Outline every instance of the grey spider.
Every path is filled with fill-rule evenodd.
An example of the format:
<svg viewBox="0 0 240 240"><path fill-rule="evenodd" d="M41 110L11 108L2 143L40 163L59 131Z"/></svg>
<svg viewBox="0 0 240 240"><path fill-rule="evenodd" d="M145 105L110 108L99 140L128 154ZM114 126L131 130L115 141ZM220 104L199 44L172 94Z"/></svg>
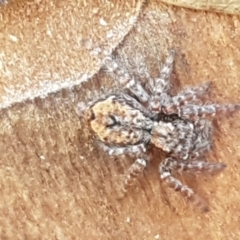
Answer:
<svg viewBox="0 0 240 240"><path fill-rule="evenodd" d="M185 185L174 176L174 172L185 171L196 173L202 172L215 173L222 171L226 166L224 163L206 161L206 155L212 147L212 136L213 130L212 121L213 117L231 114L240 108L240 104L226 104L224 105L212 103L208 105L205 100L210 88L210 82L199 86L186 88L173 97L170 92L171 88L170 79L173 67L175 51L171 50L169 55L160 71L160 76L155 79L149 78L149 84L146 89L128 73L123 69L119 67L118 63L114 60L106 61L110 71L115 72L119 77L119 81L125 90L106 95L92 102L78 104L77 111L80 116L83 116L97 137L102 148L111 155L117 155L128 154L135 155L137 159L126 172L124 180L124 191L126 192L128 186L131 185L132 181L142 173L149 161L149 157L147 151L147 147L151 144L167 153L167 158L160 163L159 168L160 177L163 181L204 210L209 209L206 203L189 187Z"/></svg>

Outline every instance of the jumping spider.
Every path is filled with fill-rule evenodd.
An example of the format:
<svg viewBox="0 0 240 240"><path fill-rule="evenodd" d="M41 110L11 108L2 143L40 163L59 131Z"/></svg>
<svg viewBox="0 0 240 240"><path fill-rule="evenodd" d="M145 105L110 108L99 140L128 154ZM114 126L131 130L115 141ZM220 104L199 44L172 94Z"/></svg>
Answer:
<svg viewBox="0 0 240 240"><path fill-rule="evenodd" d="M124 187L125 191L132 181L142 173L149 161L149 157L146 150L148 145L151 144L167 153L168 157L160 163L159 168L160 178L171 187L206 211L208 207L204 202L192 189L174 177L173 173L177 171L186 171L194 173L205 172L210 173L214 173L222 171L227 166L223 163L206 161L206 156L212 145L212 136L213 130L212 121L213 117L231 114L240 108L240 104L224 104L206 103L206 97L209 93L210 83L206 83L195 87L186 88L175 96L170 93L172 87L170 83L170 78L173 66L175 51L171 50L169 55L160 71L160 77L155 79L149 78L148 85L146 89L135 79L128 73L119 67L116 61L112 59L108 64L109 69L119 75L119 81L126 90L106 95L85 105L84 103L79 103L77 110L78 114L84 117L99 140L101 147L111 155L132 154L137 158L125 174Z"/></svg>

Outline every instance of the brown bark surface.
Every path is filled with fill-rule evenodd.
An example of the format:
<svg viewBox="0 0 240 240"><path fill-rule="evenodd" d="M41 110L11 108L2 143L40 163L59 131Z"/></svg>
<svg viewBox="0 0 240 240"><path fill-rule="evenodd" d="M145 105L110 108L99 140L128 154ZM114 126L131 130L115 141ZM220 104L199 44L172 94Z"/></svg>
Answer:
<svg viewBox="0 0 240 240"><path fill-rule="evenodd" d="M239 223L240 219L239 191L240 161L239 138L240 134L239 113L230 119L223 119L218 122L214 153L209 160L225 162L229 167L217 177L183 177L195 190L209 202L210 210L207 214L195 209L178 194L162 185L158 175L158 164L163 158L163 152L154 152L153 160L143 177L122 201L116 200L116 192L123 173L134 159L120 157L112 159L97 147L85 123L78 118L75 109L78 102L99 96L101 91L110 92L114 85L113 79L99 71L106 47L108 53L117 46L115 53L121 58L128 69L136 75L141 74L141 66L146 66L151 70L152 76L156 76L158 67L164 60L169 49L175 48L177 52L174 74L176 86L195 85L209 80L213 81L213 99L219 102L240 102L239 92L240 64L240 17L197 11L164 5L154 1L150 1L142 6L140 2L125 3L121 1L113 3L107 7L101 1L95 3L98 13L89 20L89 13L94 9L88 1L79 3L73 0L69 1L24 2L20 4L12 4L0 9L1 48L0 69L1 112L0 119L0 186L1 190L0 205L0 239L161 239L165 240L182 239L240 239ZM115 16L119 18L118 30L113 42L106 41L106 32L102 27L116 26ZM46 95L44 86L46 73L49 80L47 86L58 85L57 92ZM97 74L91 79L78 80L82 73L90 77L93 73ZM46 38L48 34L55 32L57 41ZM85 83L72 88L74 80ZM46 31L48 26L53 26L51 32ZM25 93L23 100L15 101ZM130 24L121 25L124 20ZM93 21L100 23L94 26ZM31 93L35 98L30 100Z"/></svg>
<svg viewBox="0 0 240 240"><path fill-rule="evenodd" d="M214 11L222 13L233 14L239 14L240 12L240 2L237 0L163 0L161 1L170 4L172 4L177 6L195 9L199 10Z"/></svg>

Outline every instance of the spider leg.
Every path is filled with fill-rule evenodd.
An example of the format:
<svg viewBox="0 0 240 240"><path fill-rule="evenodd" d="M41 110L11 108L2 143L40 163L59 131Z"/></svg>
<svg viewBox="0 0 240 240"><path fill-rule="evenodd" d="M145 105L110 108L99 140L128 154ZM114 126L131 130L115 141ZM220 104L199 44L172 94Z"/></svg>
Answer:
<svg viewBox="0 0 240 240"><path fill-rule="evenodd" d="M148 104L150 97L146 91L139 82L133 78L124 84L125 89L126 88L129 89L130 92L137 98L139 102L145 106L148 106Z"/></svg>
<svg viewBox="0 0 240 240"><path fill-rule="evenodd" d="M194 161L189 163L181 162L176 165L175 170L179 172L185 171L193 173L199 173L204 172L210 174L214 174L218 173L222 171L226 168L226 164L218 162L214 163L210 162L207 162L203 160L197 160L199 161Z"/></svg>
<svg viewBox="0 0 240 240"><path fill-rule="evenodd" d="M135 145L124 147L108 147L103 143L101 144L103 148L103 149L109 153L110 155L114 155L131 154L139 155L140 157L136 159L136 160L129 168L124 175L123 184L121 191L121 198L124 197L127 192L127 190L143 172L147 165L149 160L145 153L146 152L146 148L144 144Z"/></svg>
<svg viewBox="0 0 240 240"><path fill-rule="evenodd" d="M116 155L133 154L138 154L142 153L146 151L146 148L144 144L143 143L136 145L131 145L124 147L112 146L108 146L106 145L102 142L98 143L100 144L101 148L105 151L110 155Z"/></svg>
<svg viewBox="0 0 240 240"><path fill-rule="evenodd" d="M212 141L213 127L211 122L204 119L200 119L202 120L195 122L195 127L194 136L195 134L194 141L192 151L191 150L190 157L192 159L199 159L199 157L203 158L207 152L211 150L212 146Z"/></svg>
<svg viewBox="0 0 240 240"><path fill-rule="evenodd" d="M170 82L170 77L173 69L173 65L175 54L175 50L171 50L162 67L160 71L160 77L155 79L155 88L153 94L159 96L164 92L168 92L169 91L171 87Z"/></svg>
<svg viewBox="0 0 240 240"><path fill-rule="evenodd" d="M139 82L136 80L122 67L120 65L116 60L112 59L109 62L107 58L105 61L105 63L106 65L109 70L110 71L115 73L116 74L118 83L120 83L121 86L127 89L137 98L140 103L146 106L147 104L148 106L149 97L150 99L149 95Z"/></svg>
<svg viewBox="0 0 240 240"><path fill-rule="evenodd" d="M123 189L122 189L124 196L126 193L128 188L133 185L133 184L137 178L141 175L148 164L149 161L147 157L143 157L145 158L137 158L135 162L131 165L124 175Z"/></svg>
<svg viewBox="0 0 240 240"><path fill-rule="evenodd" d="M170 101L170 97L168 93L171 87L170 81L170 77L172 72L175 53L175 50L171 50L168 57L167 58L160 71L160 77L155 79L154 80L155 84L149 104L149 108L150 112L152 112L156 114L160 112L161 111L162 103L168 103Z"/></svg>
<svg viewBox="0 0 240 240"><path fill-rule="evenodd" d="M208 82L202 85L190 88L187 88L185 89L177 95L172 98L172 102L170 104L163 106L162 107L163 112L166 114L176 114L181 106L188 105L186 104L191 104L202 103L204 99L206 99L208 95L210 87L211 87L211 82Z"/></svg>
<svg viewBox="0 0 240 240"><path fill-rule="evenodd" d="M175 51L171 50L163 66L160 71L160 77L154 80L155 84L154 83L155 87L152 94L153 94L151 100L149 95L139 82L138 83L135 79L130 77L126 78L127 74L127 73L124 74L125 78L125 81L122 81L122 85L129 89L132 94L138 99L138 101L146 107L150 106L150 110L154 110L159 111L159 105L160 99L159 99L163 92L167 93L170 89L171 87L170 82L169 80L172 72L175 53Z"/></svg>
<svg viewBox="0 0 240 240"><path fill-rule="evenodd" d="M217 116L230 115L234 113L236 111L240 109L240 105L238 104L228 104L224 105L218 104L212 104L210 105L205 105L201 106L193 105L188 105L184 107L179 109L178 115L181 117L192 120L197 120L200 118L204 118Z"/></svg>
<svg viewBox="0 0 240 240"><path fill-rule="evenodd" d="M195 205L202 209L204 211L208 211L208 206L203 199L200 198L192 189L185 185L180 181L173 176L172 175L172 170L176 170L177 169L179 165L177 161L171 157L166 159L160 164L159 169L160 177L164 182L168 184L168 186L174 189L176 190L174 191L179 191L182 195L191 201Z"/></svg>

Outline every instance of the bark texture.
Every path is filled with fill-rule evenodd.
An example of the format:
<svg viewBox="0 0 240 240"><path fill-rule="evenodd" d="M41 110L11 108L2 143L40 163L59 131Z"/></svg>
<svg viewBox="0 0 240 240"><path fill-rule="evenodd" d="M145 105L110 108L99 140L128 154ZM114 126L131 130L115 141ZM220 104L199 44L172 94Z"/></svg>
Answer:
<svg viewBox="0 0 240 240"><path fill-rule="evenodd" d="M122 201L116 200L116 191L121 180L121 175L129 166L133 159L121 157L112 159L97 147L88 128L77 116L75 109L78 102L99 96L101 92L110 92L115 83L112 78L99 71L103 58L114 50L128 69L136 75L144 73L143 65L150 69L152 76L156 76L159 64L164 61L169 49L174 48L178 51L174 72L176 86L195 85L209 80L213 81L213 99L219 102L240 102L239 92L240 64L240 17L173 7L152 0L142 5L141 1L46 1L33 1L13 2L0 8L0 44L1 48L0 61L0 104L1 108L0 123L0 186L1 190L0 207L0 239L161 239L165 240L182 239L240 239L239 223L240 219L239 191L240 161L239 137L240 133L239 113L233 119L223 119L218 122L218 132L215 137L215 150L209 160L225 162L229 167L217 177L183 177L198 193L209 201L211 211L204 214L193 208L177 193L161 185L158 174L158 164L163 158L162 152L153 152L154 158L144 176Z"/></svg>

